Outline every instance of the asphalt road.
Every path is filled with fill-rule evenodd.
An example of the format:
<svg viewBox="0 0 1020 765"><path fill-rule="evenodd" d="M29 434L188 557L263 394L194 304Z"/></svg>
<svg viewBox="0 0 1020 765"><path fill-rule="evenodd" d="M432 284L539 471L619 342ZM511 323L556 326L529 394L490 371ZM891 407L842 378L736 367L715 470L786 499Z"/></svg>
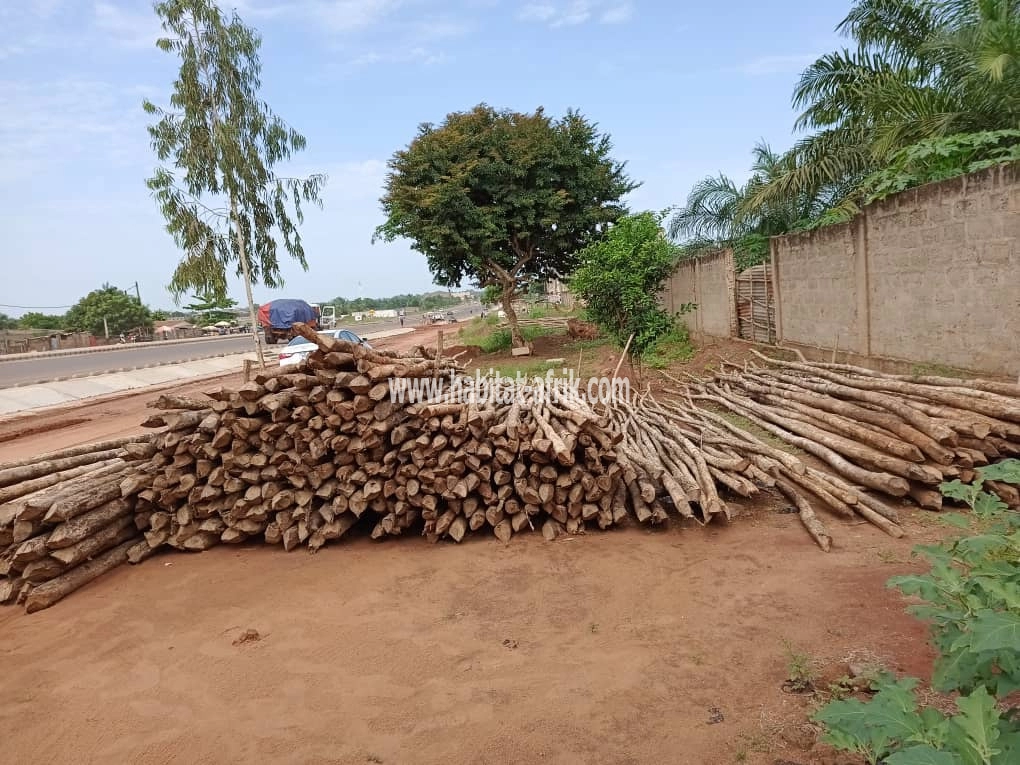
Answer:
<svg viewBox="0 0 1020 765"><path fill-rule="evenodd" d="M0 388L47 382L60 378L98 374L159 364L172 363L235 353L243 353L254 348L248 335L232 335L167 345L132 344L130 348L121 347L109 351L14 361L0 361ZM360 324L352 322L340 325L365 334L400 327L398 318ZM465 307L454 311L458 318L470 318L471 308ZM415 326L421 315L409 313L404 325ZM263 346L271 351L282 346ZM478 314L478 306L473 306L474 315Z"/></svg>

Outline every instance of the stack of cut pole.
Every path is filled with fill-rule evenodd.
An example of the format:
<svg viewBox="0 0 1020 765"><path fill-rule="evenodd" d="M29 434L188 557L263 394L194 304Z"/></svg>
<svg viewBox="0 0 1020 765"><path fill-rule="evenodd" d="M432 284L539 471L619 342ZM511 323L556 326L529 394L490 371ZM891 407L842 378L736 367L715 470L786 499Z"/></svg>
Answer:
<svg viewBox="0 0 1020 765"><path fill-rule="evenodd" d="M29 612L45 608L111 568L147 550L140 530L150 515L144 506L122 497L122 486L155 452L151 433L75 447L0 467L0 603L25 603Z"/></svg>
<svg viewBox="0 0 1020 765"><path fill-rule="evenodd" d="M290 550L304 543L313 550L343 535L364 517L372 519L372 538L401 534L419 522L428 537L461 540L468 531L489 530L503 541L539 520L547 537L578 530L591 519L603 527L615 523L612 506L618 468L614 463L613 439L602 418L566 390L540 380L514 394L498 387L453 399L431 389L428 396L394 398L395 382L432 378L449 385L445 373L457 370L449 360L419 357L396 358L323 336L299 326L297 331L320 346L301 370L290 373L266 373L235 391L215 392L213 402L179 400L166 402L182 411L150 418L145 424L168 429L155 440L157 452L137 481L137 496L154 507L145 536L153 549L166 545L190 551L257 537Z"/></svg>
<svg viewBox="0 0 1020 765"><path fill-rule="evenodd" d="M878 496L941 508L938 484L947 479L971 480L977 466L1020 453L1020 386L986 381L899 377L848 366L779 361L762 356L767 366L725 367L712 380L679 381L677 390L594 405L561 381L538 377L524 384L496 378L480 391L453 361L425 348L408 357L335 340L298 324L297 331L319 347L301 366L264 372L236 390L212 390L203 400L165 394L150 404L158 410L142 424L159 432L76 448L0 468L0 601L24 603L29 612L44 608L123 562L138 563L160 547L191 551L248 540L315 551L359 525L375 539L410 533L460 542L471 532L490 533L506 543L517 531L538 530L548 539L619 524L630 516L643 523L661 523L673 515L703 523L731 517L726 496L753 497L765 489L786 495L814 542L827 551L833 541L816 508L844 519L863 518L892 536L902 536L897 509ZM1016 488L990 480L984 485L1012 506L1020 505ZM463 384L460 395L450 396L453 380Z"/></svg>
<svg viewBox="0 0 1020 765"><path fill-rule="evenodd" d="M694 381L682 393L701 408L713 406L741 417L824 464L825 470L809 470L810 483L798 482L831 511L845 515L846 505L858 512L865 506L891 522L896 520L896 510L873 496L869 491L895 499L909 499L924 509L941 510L943 498L938 485L949 480L973 481L976 468L1002 458L1020 455L1020 386L1004 382L884 374L856 366L819 363L780 361L755 352L768 366L732 367L716 374L712 382ZM1020 506L1020 495L1015 487L990 480L984 485L1012 507ZM835 483L853 492L856 502L832 490Z"/></svg>

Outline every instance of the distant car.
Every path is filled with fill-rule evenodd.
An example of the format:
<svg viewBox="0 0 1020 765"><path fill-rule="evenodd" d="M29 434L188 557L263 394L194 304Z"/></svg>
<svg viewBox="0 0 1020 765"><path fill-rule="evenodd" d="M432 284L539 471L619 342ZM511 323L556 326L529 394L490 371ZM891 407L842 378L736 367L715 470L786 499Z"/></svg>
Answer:
<svg viewBox="0 0 1020 765"><path fill-rule="evenodd" d="M278 357L280 366L297 365L304 361L311 353L317 349L316 345L299 336L291 340L280 352ZM320 332L321 335L361 345L367 348L372 348L369 343L351 330L343 329L334 329Z"/></svg>
<svg viewBox="0 0 1020 765"><path fill-rule="evenodd" d="M447 312L446 317L445 317L447 322L457 322L457 318L452 310Z"/></svg>

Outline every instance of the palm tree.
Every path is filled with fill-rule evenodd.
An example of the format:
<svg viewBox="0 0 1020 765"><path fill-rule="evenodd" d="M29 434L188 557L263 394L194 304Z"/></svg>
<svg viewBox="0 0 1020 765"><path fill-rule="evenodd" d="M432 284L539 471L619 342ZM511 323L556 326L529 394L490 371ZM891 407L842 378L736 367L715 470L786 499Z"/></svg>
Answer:
<svg viewBox="0 0 1020 765"><path fill-rule="evenodd" d="M853 39L857 46L822 56L803 73L794 93L794 106L802 110L796 125L798 129L815 130L790 150L787 170L756 189L744 203L749 211L789 204L792 198L828 196L834 210L846 217L856 211L857 192L864 178L884 165L893 153L918 141L957 134L1020 126L1020 2L1016 0L860 0L836 29Z"/></svg>
<svg viewBox="0 0 1020 765"><path fill-rule="evenodd" d="M777 153L764 141L754 147L750 179L741 187L724 174L706 177L694 185L684 205L675 211L668 227L670 237L685 243L689 251L731 245L740 238L750 236L768 237L788 232L803 221L812 219L823 213L832 203L832 190L826 185L805 193L797 192L759 204L754 202L761 190L788 176L795 169L793 153Z"/></svg>

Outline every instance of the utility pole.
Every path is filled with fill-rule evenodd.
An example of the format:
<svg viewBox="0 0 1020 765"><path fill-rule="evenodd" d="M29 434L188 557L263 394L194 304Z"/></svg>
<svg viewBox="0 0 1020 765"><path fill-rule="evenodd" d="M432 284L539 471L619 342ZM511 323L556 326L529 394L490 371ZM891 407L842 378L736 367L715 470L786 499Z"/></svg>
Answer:
<svg viewBox="0 0 1020 765"><path fill-rule="evenodd" d="M143 304L142 303L140 296L139 286L137 280L134 285L139 305Z"/></svg>
<svg viewBox="0 0 1020 765"><path fill-rule="evenodd" d="M104 331L106 339L109 339L110 335L108 326L107 317L104 316L103 319L104 327Z"/></svg>

